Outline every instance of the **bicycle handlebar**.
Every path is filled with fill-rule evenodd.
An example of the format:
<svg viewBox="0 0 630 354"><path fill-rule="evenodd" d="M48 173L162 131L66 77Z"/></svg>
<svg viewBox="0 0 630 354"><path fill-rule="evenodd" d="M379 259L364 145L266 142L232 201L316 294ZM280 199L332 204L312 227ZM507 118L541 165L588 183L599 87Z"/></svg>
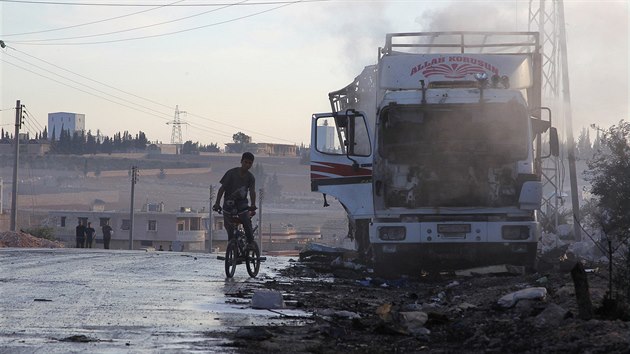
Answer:
<svg viewBox="0 0 630 354"><path fill-rule="evenodd" d="M227 213L228 216L235 217L243 213L248 212L250 218L254 216L256 213L256 207L251 207L246 210L240 211L242 212L232 213ZM219 214L224 214L225 211L219 206L213 206L213 211L217 212Z"/></svg>

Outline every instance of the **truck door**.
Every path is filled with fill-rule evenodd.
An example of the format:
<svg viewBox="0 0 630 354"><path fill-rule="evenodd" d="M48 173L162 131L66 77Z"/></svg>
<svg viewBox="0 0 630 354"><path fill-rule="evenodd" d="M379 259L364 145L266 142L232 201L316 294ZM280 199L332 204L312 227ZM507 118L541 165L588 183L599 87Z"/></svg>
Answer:
<svg viewBox="0 0 630 354"><path fill-rule="evenodd" d="M311 149L310 155L311 161L311 189L337 198L343 205L351 216L358 217L369 217L373 212L372 195L372 148L370 134L364 114L353 110L343 112L327 113L313 115L312 122Z"/></svg>

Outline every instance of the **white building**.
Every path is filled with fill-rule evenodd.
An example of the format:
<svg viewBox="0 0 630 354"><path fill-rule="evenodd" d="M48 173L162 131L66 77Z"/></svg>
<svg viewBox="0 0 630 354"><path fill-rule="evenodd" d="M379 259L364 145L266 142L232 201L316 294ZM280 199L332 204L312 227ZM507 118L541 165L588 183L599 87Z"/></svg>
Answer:
<svg viewBox="0 0 630 354"><path fill-rule="evenodd" d="M332 152L337 150L337 147L335 145L335 135L336 129L332 126L328 126L325 120L325 125L317 127L317 150L325 152Z"/></svg>
<svg viewBox="0 0 630 354"><path fill-rule="evenodd" d="M204 222L208 215L207 211L198 212L188 208L181 208L179 212L165 212L163 204L154 204L146 203L142 209L134 212L134 221L132 243L132 249L150 248L179 251L195 251L202 252L206 251L206 228ZM90 222L97 233L93 248L103 248L103 241L102 226L107 225L111 226L113 230L110 249L129 249L129 235L131 227L131 219L128 211L105 211L100 205L96 210L88 211L50 211L49 216L56 238L68 247L74 247L76 243L75 229L79 221L85 225ZM227 240L227 235L223 229L221 240Z"/></svg>
<svg viewBox="0 0 630 354"><path fill-rule="evenodd" d="M78 132L85 131L85 115L83 114L64 112L48 113L48 136L49 140L59 140L62 130L68 131L71 137L74 132Z"/></svg>

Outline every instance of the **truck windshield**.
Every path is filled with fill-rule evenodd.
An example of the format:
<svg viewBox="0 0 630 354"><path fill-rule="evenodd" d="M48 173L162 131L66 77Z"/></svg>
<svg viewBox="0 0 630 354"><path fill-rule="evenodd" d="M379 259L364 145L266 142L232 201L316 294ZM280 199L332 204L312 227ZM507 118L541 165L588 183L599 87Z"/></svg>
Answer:
<svg viewBox="0 0 630 354"><path fill-rule="evenodd" d="M527 112L523 106L517 103L487 104L481 105L467 105L398 107L393 106L382 114L379 124L379 167L377 172L389 191L386 206L439 206L508 205L516 201L515 171L516 161L527 159L529 142Z"/></svg>
<svg viewBox="0 0 630 354"><path fill-rule="evenodd" d="M450 156L462 156L468 159L472 156L490 158L503 163L527 158L528 135L527 130L527 115L522 105L496 104L471 109L470 106L446 108L431 110L425 110L418 108L394 108L388 111L381 121L381 156L396 161L406 161L429 160L437 154L446 154Z"/></svg>

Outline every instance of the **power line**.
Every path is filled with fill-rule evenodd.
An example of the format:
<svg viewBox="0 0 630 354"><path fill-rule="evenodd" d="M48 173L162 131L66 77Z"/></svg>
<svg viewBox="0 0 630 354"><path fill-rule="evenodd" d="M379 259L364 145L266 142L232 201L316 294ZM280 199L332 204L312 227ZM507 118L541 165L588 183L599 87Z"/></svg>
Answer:
<svg viewBox="0 0 630 354"><path fill-rule="evenodd" d="M200 118L206 120L224 125L238 130L242 130L242 128L237 126L221 122L208 118L204 117L188 112L188 115ZM270 138L271 138L287 142L296 143L287 139L276 137L259 132L248 130L250 131L245 130L248 132L253 135L252 133Z"/></svg>
<svg viewBox="0 0 630 354"><path fill-rule="evenodd" d="M42 77L71 88L105 100L137 111L148 115L154 117L169 121L170 121L170 118L161 117L146 111L102 96L94 93L71 85L42 74L23 67L14 63L8 61L4 59L0 59L2 61L8 64ZM215 120L188 112L188 114L199 118L234 128L243 131L243 130L250 134L254 133L263 136L269 137L278 140L294 143L296 142L285 139L276 137L262 133L243 129L239 127ZM130 103L166 116L167 114L113 95L104 92L86 85L64 77L55 73L49 72L52 74L86 87L93 90L126 102ZM231 138L231 134L215 129L196 123L188 123L190 124L198 129L207 131L216 134ZM48 70L35 66L45 71Z"/></svg>
<svg viewBox="0 0 630 354"><path fill-rule="evenodd" d="M27 131L29 134L29 138L33 138L39 132L38 129L31 123L27 120L24 121L24 126L25 126Z"/></svg>
<svg viewBox="0 0 630 354"><path fill-rule="evenodd" d="M8 64L21 69L32 73L63 85L71 88L88 94L105 100L137 111L144 113L151 116L157 117L149 112L143 111L135 107L130 106L98 95L88 91L73 86L55 79L42 74L23 67L14 63L9 62L4 59L0 59L2 61ZM168 120L168 118L156 117L158 118Z"/></svg>
<svg viewBox="0 0 630 354"><path fill-rule="evenodd" d="M152 113L107 98L60 81L3 59L0 59L8 64L63 85L88 94L151 116L170 121L171 113L165 113L108 93L46 69L5 52L5 54L15 59L61 78L85 87L89 89L142 108L156 113L162 116L159 117ZM141 99L166 108L170 110L174 110L174 108L156 101L122 90L102 82L77 73L24 52L11 47L7 47L10 49L51 66L69 73L119 92ZM188 115L245 132L250 135L258 135L295 144L297 142L282 138L259 132L250 130L200 115L188 112ZM189 122L192 127L229 138L232 138L232 134L215 128L206 126L202 124ZM16 108L10 108L11 111Z"/></svg>
<svg viewBox="0 0 630 354"><path fill-rule="evenodd" d="M33 118L33 121L40 131L43 131L44 127L42 126L34 115L34 114L30 112L27 108L28 107L23 107L24 112L30 117Z"/></svg>
<svg viewBox="0 0 630 354"><path fill-rule="evenodd" d="M115 31L97 34L86 35L80 36L59 38L43 39L27 40L23 40L15 43L25 44L34 42L51 41L55 41L77 39L105 36L115 34L143 29L162 25L180 21L203 15L217 11L237 5L247 1L248 0L242 0L241 2L231 5L227 5L223 7L213 9L196 14L183 17L172 20L147 25L138 27L131 28Z"/></svg>
<svg viewBox="0 0 630 354"><path fill-rule="evenodd" d="M119 7L147 7L164 6L160 4L148 4L138 3L134 4L122 3L92 3L70 2L48 1L13 0L0 0L0 2L29 4L48 5L84 6L96 6ZM174 7L212 7L230 5L230 3L191 3L186 4L168 5ZM240 5L250 6L261 5L290 4L296 2L294 1L264 1L260 2L252 2ZM334 0L305 0L302 2L328 2Z"/></svg>
<svg viewBox="0 0 630 354"><path fill-rule="evenodd" d="M61 78L69 81L76 84L80 85L97 92L111 97L143 108L160 114L165 115L165 113L156 110L117 96L108 93L77 81L63 76L41 67L32 63L30 63L12 55L5 53L8 56L14 58L39 69L52 74ZM69 85L65 85L76 89L78 88ZM52 79L43 75L39 75L49 79ZM103 97L90 93L97 97ZM62 83L56 80L52 80L60 83ZM8 63L17 66L17 65L7 62ZM33 70L29 72L35 73ZM88 93L87 91L81 90L82 91ZM109 100L113 103L114 101Z"/></svg>
<svg viewBox="0 0 630 354"><path fill-rule="evenodd" d="M230 133L219 130L195 123L189 123L190 126L198 130L203 131L204 131L218 135L228 138L232 139L232 134Z"/></svg>
<svg viewBox="0 0 630 354"><path fill-rule="evenodd" d="M181 2L186 0L179 0L169 4L155 7L155 8L139 11L124 15L109 18L95 21L81 24L52 29L37 31L20 33L12 34L2 34L3 37L7 37L25 35L35 34L62 30L80 27L95 24L109 21L127 17L147 12L152 11L165 7L171 6L177 3Z"/></svg>
<svg viewBox="0 0 630 354"><path fill-rule="evenodd" d="M40 40L40 43L36 43L24 41L4 41L11 43L27 45L83 45L104 44L128 41L145 39L161 37L192 31L225 24L241 20L263 14L269 12L274 11L287 6L303 2L308 0L299 0L290 2L268 9L250 14L238 17L223 21L181 30L159 34L145 36L103 41L92 42L58 43L45 43L49 40Z"/></svg>
<svg viewBox="0 0 630 354"><path fill-rule="evenodd" d="M10 49L47 64L56 68L77 76L104 86L109 88L120 92L152 103L169 109L170 110L174 110L175 108L171 106L165 105L163 103L152 100L120 89L97 80L93 79L70 70L62 67L50 62L43 59L39 58L17 49L9 46Z"/></svg>
<svg viewBox="0 0 630 354"><path fill-rule="evenodd" d="M57 65L24 52L12 47L7 47L10 49L51 66L90 81L104 86L116 91L129 95L166 108L170 110L174 110L174 108L156 101L122 90L97 80L92 79L88 77ZM106 93L102 91L55 73L17 57L4 52L9 56L28 64L67 80L89 88L93 90L147 109L158 113L166 117L170 117L170 113L161 112L131 101ZM208 121L246 132L251 135L259 135L286 142L295 143L296 142L255 131L245 130L240 127L193 113L188 112L188 115ZM9 64L67 86L92 95L126 107L131 108L146 114L152 116L153 114L104 98L100 96L74 87L21 67L8 61ZM232 134L199 124L189 122L191 125L203 130L231 138ZM9 108L13 110L16 108Z"/></svg>

